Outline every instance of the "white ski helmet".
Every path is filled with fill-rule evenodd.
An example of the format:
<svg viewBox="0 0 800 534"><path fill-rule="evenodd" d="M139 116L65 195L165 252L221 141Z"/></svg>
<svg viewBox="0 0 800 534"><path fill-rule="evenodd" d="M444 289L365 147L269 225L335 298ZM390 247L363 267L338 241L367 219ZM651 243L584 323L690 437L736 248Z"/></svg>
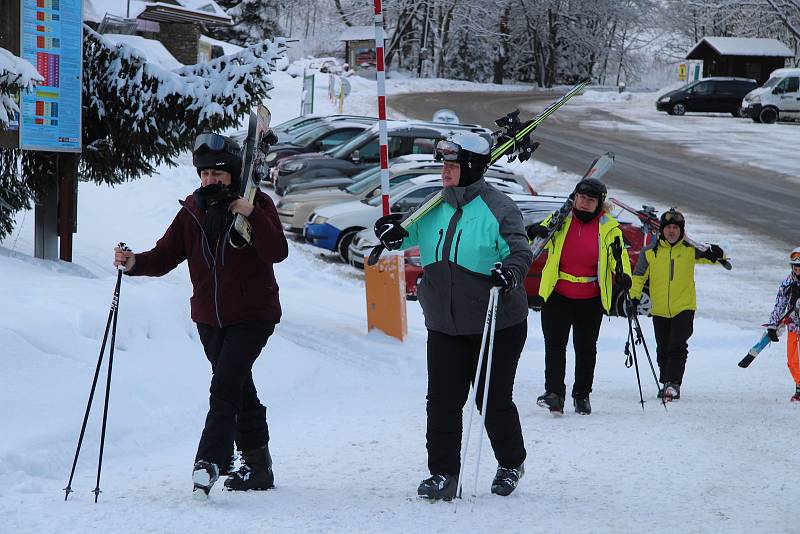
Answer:
<svg viewBox="0 0 800 534"><path fill-rule="evenodd" d="M800 265L800 247L796 247L791 251L790 256L790 264L794 266L795 265Z"/></svg>
<svg viewBox="0 0 800 534"><path fill-rule="evenodd" d="M436 159L458 162L461 168L461 178L458 186L467 186L480 179L483 175L490 162L491 144L487 139L475 133L469 132L459 132L451 135L445 140L439 141L436 146Z"/></svg>

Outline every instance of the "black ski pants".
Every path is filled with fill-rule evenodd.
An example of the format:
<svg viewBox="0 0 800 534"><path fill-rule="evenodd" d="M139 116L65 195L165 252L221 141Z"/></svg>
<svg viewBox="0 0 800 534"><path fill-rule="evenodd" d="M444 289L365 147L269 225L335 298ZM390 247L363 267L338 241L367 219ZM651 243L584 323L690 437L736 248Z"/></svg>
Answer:
<svg viewBox="0 0 800 534"><path fill-rule="evenodd" d="M431 474L444 474L455 475L459 474L462 433L462 411L468 397L469 388L475 376L482 335L463 335L453 336L429 330L427 344L428 387L427 394L427 434L428 466ZM527 323L524 321L516 325L495 332L485 427L498 462L502 467L515 468L524 462L526 456L518 411L512 399L513 387L518 363L527 335ZM477 388L476 403L480 411L482 407L487 354L484 361Z"/></svg>
<svg viewBox="0 0 800 534"><path fill-rule="evenodd" d="M227 465L233 452L234 440L240 451L250 451L264 446L269 440L266 418L266 409L259 400L251 373L252 367L275 327L274 323L263 321L249 321L220 328L198 323L197 328L207 357L211 364L213 374L210 387L209 409L197 451L196 460L205 460L221 466Z"/></svg>
<svg viewBox="0 0 800 534"><path fill-rule="evenodd" d="M695 312L691 310L686 310L671 318L653 316L653 323L657 346L657 358L660 374L660 383L672 382L681 385L688 354L688 340L693 332L693 323Z"/></svg>
<svg viewBox="0 0 800 534"><path fill-rule="evenodd" d="M571 299L554 292L548 298L541 309L541 322L545 345L545 390L566 397L565 377L566 371L566 349L571 328L573 337L573 344L575 355L575 377L572 392L572 398L583 398L588 396L592 390L597 350L597 341L603 316L603 309L600 297L585 299Z"/></svg>

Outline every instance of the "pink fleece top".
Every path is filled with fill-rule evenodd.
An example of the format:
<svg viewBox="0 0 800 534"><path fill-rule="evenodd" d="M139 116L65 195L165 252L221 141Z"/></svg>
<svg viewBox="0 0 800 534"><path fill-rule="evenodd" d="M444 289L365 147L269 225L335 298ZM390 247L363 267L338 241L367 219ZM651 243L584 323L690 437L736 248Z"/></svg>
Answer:
<svg viewBox="0 0 800 534"><path fill-rule="evenodd" d="M603 212L585 224L577 218L573 212L573 216L565 240L560 258L559 271L578 277L598 277L599 246L599 219ZM598 281L581 283L559 280L553 290L562 296L573 299L587 299L600 296L600 289Z"/></svg>

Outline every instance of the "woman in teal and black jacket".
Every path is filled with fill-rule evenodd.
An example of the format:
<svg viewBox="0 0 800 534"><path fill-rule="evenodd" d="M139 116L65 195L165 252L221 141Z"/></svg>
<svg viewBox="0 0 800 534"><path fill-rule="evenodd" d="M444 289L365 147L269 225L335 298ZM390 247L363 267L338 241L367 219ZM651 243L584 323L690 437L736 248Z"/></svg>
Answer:
<svg viewBox="0 0 800 534"><path fill-rule="evenodd" d="M507 495L514 490L524 471L523 464L526 456L518 413L512 398L513 387L518 361L527 336L527 297L522 283L533 260L520 211L511 199L485 182L483 175L489 163L490 143L478 134L460 133L437 145L437 153L445 160L442 175L444 201L420 218L406 230L399 223L400 215L384 216L375 223L376 234L387 249L402 249L418 245L424 272L418 293L428 331L427 354L428 376L427 407L427 441L429 477L419 485L418 495L433 499L451 499L455 494L459 470L462 429L462 412L476 369L490 292L493 286L500 288L489 392L485 425L499 465L491 489L494 494ZM483 384L478 383L476 403L482 407Z"/></svg>

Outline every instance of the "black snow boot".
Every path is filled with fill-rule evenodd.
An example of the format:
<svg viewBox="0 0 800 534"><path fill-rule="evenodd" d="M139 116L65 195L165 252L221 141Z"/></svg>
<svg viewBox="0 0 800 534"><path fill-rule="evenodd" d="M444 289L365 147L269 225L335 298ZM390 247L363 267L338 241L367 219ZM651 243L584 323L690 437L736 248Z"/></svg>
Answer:
<svg viewBox="0 0 800 534"><path fill-rule="evenodd" d="M563 414L564 404L565 400L564 396L558 395L555 393L549 392L545 392L537 398L537 405L548 408L551 413L558 414Z"/></svg>
<svg viewBox="0 0 800 534"><path fill-rule="evenodd" d="M227 489L233 491L264 490L274 488L274 475L272 469L272 461L267 444L265 446L254 450L242 452L242 466L227 479L224 484Z"/></svg>
<svg viewBox="0 0 800 534"><path fill-rule="evenodd" d="M579 397L573 398L573 402L576 413L583 415L590 415L592 410L589 399L589 394L584 397Z"/></svg>
<svg viewBox="0 0 800 534"><path fill-rule="evenodd" d="M425 499L450 501L455 497L458 483L458 475L434 475L421 482L418 488L418 496Z"/></svg>
<svg viewBox="0 0 800 534"><path fill-rule="evenodd" d="M508 496L514 491L523 475L524 475L524 464L522 464L516 468L505 468L499 465L491 487L491 493L502 496Z"/></svg>
<svg viewBox="0 0 800 534"><path fill-rule="evenodd" d="M194 465L193 474L193 481L194 485L193 492L196 497L207 497L213 485L219 479L219 470L216 464L202 460L198 460Z"/></svg>

